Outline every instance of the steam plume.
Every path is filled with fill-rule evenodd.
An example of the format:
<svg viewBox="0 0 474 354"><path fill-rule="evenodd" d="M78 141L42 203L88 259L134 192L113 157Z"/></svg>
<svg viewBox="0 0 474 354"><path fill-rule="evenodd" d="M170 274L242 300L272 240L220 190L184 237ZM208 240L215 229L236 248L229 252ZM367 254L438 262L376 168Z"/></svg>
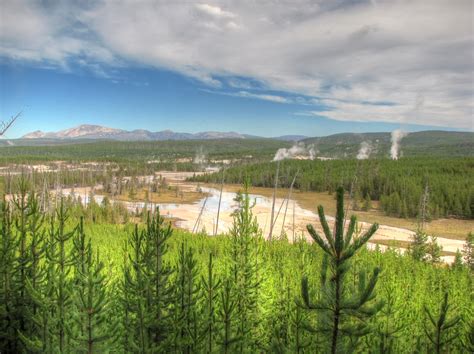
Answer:
<svg viewBox="0 0 474 354"><path fill-rule="evenodd" d="M309 148L308 152L309 154L310 160L314 160L316 156L317 151L315 149L313 145L310 145Z"/></svg>
<svg viewBox="0 0 474 354"><path fill-rule="evenodd" d="M360 148L356 157L356 158L360 160L369 158L373 148L370 142L364 141L360 144Z"/></svg>
<svg viewBox="0 0 474 354"><path fill-rule="evenodd" d="M272 161L280 161L285 159L302 158L314 159L316 154L313 144L306 147L304 143L300 142L301 143L297 143L290 148L289 149L283 148L278 149Z"/></svg>
<svg viewBox="0 0 474 354"><path fill-rule="evenodd" d="M394 160L398 160L400 143L403 138L408 135L408 133L401 130L402 129L396 129L398 130L394 130L391 134L391 141L392 143L390 152L391 154L391 158Z"/></svg>
<svg viewBox="0 0 474 354"><path fill-rule="evenodd" d="M201 146L198 151L197 151L193 161L196 164L202 164L206 162L206 155L203 150L202 146Z"/></svg>

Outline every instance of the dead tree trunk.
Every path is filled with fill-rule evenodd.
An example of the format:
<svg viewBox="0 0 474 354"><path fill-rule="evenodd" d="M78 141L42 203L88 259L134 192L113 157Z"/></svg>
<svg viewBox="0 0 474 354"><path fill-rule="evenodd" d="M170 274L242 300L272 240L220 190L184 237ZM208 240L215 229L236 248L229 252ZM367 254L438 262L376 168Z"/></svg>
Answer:
<svg viewBox="0 0 474 354"><path fill-rule="evenodd" d="M297 171L292 181L286 202L285 212L284 213L282 225L281 232L281 236L283 236L284 231L285 223L288 207L288 205L292 195L292 192L298 173Z"/></svg>
<svg viewBox="0 0 474 354"><path fill-rule="evenodd" d="M273 228L274 221L275 203L276 195L278 184L279 173L280 165L280 161L278 161L277 164L276 174L274 188L272 206L271 212L270 227L269 235L268 239L271 240L272 240Z"/></svg>

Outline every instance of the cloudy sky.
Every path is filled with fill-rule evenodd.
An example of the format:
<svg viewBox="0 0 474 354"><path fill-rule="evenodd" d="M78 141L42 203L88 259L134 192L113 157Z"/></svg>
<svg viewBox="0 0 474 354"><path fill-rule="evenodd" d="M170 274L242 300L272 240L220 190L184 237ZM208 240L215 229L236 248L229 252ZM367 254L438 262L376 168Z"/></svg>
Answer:
<svg viewBox="0 0 474 354"><path fill-rule="evenodd" d="M9 137L15 137L32 130L56 130L83 123L93 123L128 129L143 128L153 130L169 129L192 132L205 130L236 131L267 136L287 134L324 135L337 132L390 130L400 127L408 130L437 129L473 130L474 59L473 32L473 2L469 0L380 1L376 0L208 1L204 2L139 0L135 1L106 0L102 1L0 0L0 112L4 120L23 108L25 113Z"/></svg>

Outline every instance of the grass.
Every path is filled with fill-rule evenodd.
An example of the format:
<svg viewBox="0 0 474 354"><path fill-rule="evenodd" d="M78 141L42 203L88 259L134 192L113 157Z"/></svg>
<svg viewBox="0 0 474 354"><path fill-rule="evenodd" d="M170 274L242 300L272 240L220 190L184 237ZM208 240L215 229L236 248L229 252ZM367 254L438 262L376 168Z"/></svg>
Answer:
<svg viewBox="0 0 474 354"><path fill-rule="evenodd" d="M172 188L165 189L157 193L150 193L148 199L149 203L174 203L191 204L197 202L202 199L206 197L206 193L200 192L199 191L181 190L174 187ZM112 199L125 202L129 202L146 201L148 188L144 188L136 191L136 192L132 199L128 191L117 196L113 196L107 195Z"/></svg>
<svg viewBox="0 0 474 354"><path fill-rule="evenodd" d="M412 242L397 240L382 240L376 239L378 240L370 240L370 243L382 245L394 248L399 248L408 249L411 243ZM441 256L455 256L456 254L455 252L445 251L443 250L440 252Z"/></svg>

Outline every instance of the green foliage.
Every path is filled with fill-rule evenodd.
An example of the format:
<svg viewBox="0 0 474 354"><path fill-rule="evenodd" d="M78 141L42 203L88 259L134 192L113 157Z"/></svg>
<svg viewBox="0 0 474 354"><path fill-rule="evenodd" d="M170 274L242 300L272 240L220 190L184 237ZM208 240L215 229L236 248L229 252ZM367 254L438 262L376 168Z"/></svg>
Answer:
<svg viewBox="0 0 474 354"><path fill-rule="evenodd" d="M402 150L404 156L441 156L448 157L459 156L472 156L472 152L474 147L473 132L422 131L410 133L402 141ZM303 140L306 144L313 144L317 146L319 152L324 156L336 157L343 158L349 156L355 158L362 142L368 142L377 149L371 153L371 157L388 157L391 145L391 134L387 132L381 133L346 133L336 134L324 137L310 138Z"/></svg>
<svg viewBox="0 0 474 354"><path fill-rule="evenodd" d="M71 329L70 317L69 313L72 306L72 292L70 275L74 261L71 253L67 248L67 243L74 235L77 230L67 230L68 211L66 208L62 199L56 214L57 220L56 226L53 219L51 223L49 246L47 250L47 258L49 266L51 267L50 272L51 277L50 281L54 290L53 293L51 312L55 314L52 321L48 325L53 337L53 343L57 344L58 350L63 352L68 350L70 342L69 334Z"/></svg>
<svg viewBox="0 0 474 354"><path fill-rule="evenodd" d="M0 205L1 211L1 216L0 230L1 234L0 265L1 278L0 299L0 347L2 351L15 352L18 344L16 339L17 318L15 302L16 292L15 283L16 271L15 262L17 258L16 254L18 247L18 241L13 234L12 229L12 219L10 206L4 197Z"/></svg>
<svg viewBox="0 0 474 354"><path fill-rule="evenodd" d="M427 214L434 218L445 217L474 218L474 187L471 181L474 170L473 158L419 158L411 157L395 161L386 159L350 160L345 159L324 161L296 160L280 161L279 186L290 188L294 174L299 172L293 188L303 191L328 192L331 194L341 184L346 190L350 190L356 175L357 183L356 197L365 196L364 209L370 209L371 200L380 201L380 207L387 215L404 218L420 216L420 201L426 185L430 185L430 195ZM240 165L226 169L225 183L243 183L246 178L254 186L271 188L275 180L275 163L267 162ZM196 176L192 181L220 183L222 176L221 172Z"/></svg>
<svg viewBox="0 0 474 354"><path fill-rule="evenodd" d="M201 285L203 304L203 319L202 334L204 337L204 348L206 352L211 353L214 351L214 343L216 342L217 334L217 314L216 312L221 282L220 278L216 278L215 270L215 266L213 263L213 254L209 252L209 260L207 266L207 274L202 276L201 281L202 287Z"/></svg>
<svg viewBox="0 0 474 354"><path fill-rule="evenodd" d="M362 210L365 211L370 211L372 208L372 202L369 194L366 194L363 205Z"/></svg>
<svg viewBox="0 0 474 354"><path fill-rule="evenodd" d="M350 266L350 262L358 250L368 242L378 228L377 224L372 225L364 234L358 237L354 237L357 224L356 217L352 216L346 233L344 234L345 217L344 212L344 189L340 187L337 191L337 207L335 225L333 232L331 232L325 216L323 207L319 205L318 212L325 239L324 240L311 224L307 226L309 232L314 241L324 252L320 276L321 282L318 297L314 302L310 299L308 280L307 276L302 279L302 297L306 308L317 311L320 315L317 331L325 334L326 351L333 353L352 351L357 344L357 340L370 332L367 322L382 306L381 302L374 302L375 295L374 290L380 269L376 268L367 284L365 271L360 271L358 289L350 289L345 282Z"/></svg>
<svg viewBox="0 0 474 354"><path fill-rule="evenodd" d="M158 213L149 217L145 229L141 230L136 226L128 243L130 255L126 247L128 258L124 266L124 279L122 285L122 299L125 314L124 323L125 329L129 326L136 329L125 344L125 349L145 353L156 351L163 347L169 338L170 326L170 306L172 299L172 291L169 278L172 271L169 265L165 263L164 258L167 251L166 241L173 235L170 225L165 225L162 216Z"/></svg>
<svg viewBox="0 0 474 354"><path fill-rule="evenodd" d="M430 240L427 245L427 251L428 261L432 263L440 263L441 261L441 256L442 248L437 242L437 237L433 236L430 236Z"/></svg>
<svg viewBox="0 0 474 354"><path fill-rule="evenodd" d="M402 305L400 302L400 297L397 293L397 289L387 283L383 288L383 296L385 300L384 305L377 315L375 327L375 331L376 335L373 344L373 348L378 348L380 353L393 353L397 352L397 340L405 324L400 320L396 321L395 319L401 317Z"/></svg>
<svg viewBox="0 0 474 354"><path fill-rule="evenodd" d="M438 354L444 352L444 347L455 339L458 335L454 329L456 325L461 321L461 317L457 316L448 319L448 311L450 306L448 302L448 293L446 292L437 315L433 314L428 307L424 307L425 312L427 319L424 323L424 330L432 345L433 351Z"/></svg>
<svg viewBox="0 0 474 354"><path fill-rule="evenodd" d="M2 162L26 163L30 162L63 160L70 161L95 161L144 163L158 160L157 164L163 170L170 170L177 159L187 158L191 159L195 157L197 151L201 150L207 155L208 161L217 160L239 158L250 155L257 158L271 159L278 148L291 146L292 143L267 139L253 139L248 139L185 140L175 141L170 140L158 141L81 141L58 144L51 141L42 144L38 140L39 146L28 146L27 143L34 143L34 140L22 141L23 146L1 146L0 140L0 150L2 154ZM187 163L186 170L193 170L193 164Z"/></svg>
<svg viewBox="0 0 474 354"><path fill-rule="evenodd" d="M53 217L42 211L42 204L29 187L13 201L0 199L0 351L7 353L39 352L44 353L109 352L120 353L193 352L243 352L312 353L327 352L331 347L334 327L335 299L339 298L340 317L336 348L342 350L354 348L359 352L389 352L404 353L433 351L439 343L443 352L471 352L473 347L472 314L472 275L466 266L456 269L417 261L393 251L368 251L363 245L373 230L359 237L353 219L343 228L344 213L339 212L333 235L321 209L322 233L311 232L317 245L301 239L292 244L285 240L264 241L252 211L252 202L245 192L239 194L231 234L212 237L175 230L157 213L149 215L146 222L137 225L108 223L87 218L67 198L59 202ZM431 341L437 334L429 315L438 323L441 315L431 310L448 289L450 303L456 303L456 308L442 307L441 312L446 313L438 343ZM303 303L301 299L301 278L303 282ZM336 284L342 285L337 298ZM381 300L386 305L377 312ZM456 318L463 318L447 329ZM371 270L382 268L381 274ZM340 212L342 204L338 190Z"/></svg>
<svg viewBox="0 0 474 354"><path fill-rule="evenodd" d="M236 319L238 324L236 334L239 339L238 347L240 351L254 351L258 345L258 340L254 332L257 326L259 314L257 304L258 294L261 280L258 272L259 264L259 242L262 236L256 217L253 216L250 197L246 190L236 196L238 207L233 216L233 224L229 232L229 236L231 240L229 259L230 259L229 275L234 284L232 291L236 299Z"/></svg>
<svg viewBox="0 0 474 354"><path fill-rule="evenodd" d="M464 266L463 261L462 254L458 249L456 252L453 264L452 263L452 268L455 270L459 270L463 268Z"/></svg>
<svg viewBox="0 0 474 354"><path fill-rule="evenodd" d="M104 272L104 263L100 260L98 252L94 258L90 238L86 242L86 238L83 227L83 220L81 219L78 230L73 240L72 256L74 259L73 293L74 319L72 337L77 344L75 347L75 352L84 352L88 353L103 352L107 350L111 344L109 340L116 335L116 330L109 321L111 316L110 298L107 293L107 281Z"/></svg>
<svg viewBox="0 0 474 354"><path fill-rule="evenodd" d="M202 339L201 330L203 324L201 320L201 315L198 311L199 292L198 273L197 263L192 248L187 248L183 242L178 253L178 262L176 266L176 277L174 287L173 326L173 346L176 351L184 353L192 353L196 352Z"/></svg>
<svg viewBox="0 0 474 354"><path fill-rule="evenodd" d="M464 260L465 264L472 270L470 271L474 271L474 232L470 232L467 237L466 240L465 245L464 243L462 254L463 252Z"/></svg>
<svg viewBox="0 0 474 354"><path fill-rule="evenodd" d="M423 230L419 228L413 236L413 238L409 248L409 252L413 259L417 261L424 261L427 259L428 247L428 236Z"/></svg>

